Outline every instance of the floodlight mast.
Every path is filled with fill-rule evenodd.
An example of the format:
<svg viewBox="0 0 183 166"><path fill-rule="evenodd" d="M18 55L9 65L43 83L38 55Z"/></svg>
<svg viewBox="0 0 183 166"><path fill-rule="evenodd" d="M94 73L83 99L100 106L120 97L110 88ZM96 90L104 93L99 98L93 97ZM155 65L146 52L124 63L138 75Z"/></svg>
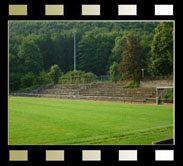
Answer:
<svg viewBox="0 0 183 166"><path fill-rule="evenodd" d="M76 70L76 32L78 31L74 30L73 32L74 36L74 73Z"/></svg>

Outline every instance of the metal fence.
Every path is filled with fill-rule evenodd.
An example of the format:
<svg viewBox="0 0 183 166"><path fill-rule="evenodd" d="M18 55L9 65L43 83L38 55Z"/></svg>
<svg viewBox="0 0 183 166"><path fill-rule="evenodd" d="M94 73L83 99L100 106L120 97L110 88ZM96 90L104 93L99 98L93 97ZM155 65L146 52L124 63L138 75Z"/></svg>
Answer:
<svg viewBox="0 0 183 166"><path fill-rule="evenodd" d="M110 79L110 76L108 75L103 75L101 76L94 77L84 76L80 76L64 77L59 79L59 83L62 84L81 84L95 82L100 82L98 81L102 82L111 80Z"/></svg>
<svg viewBox="0 0 183 166"><path fill-rule="evenodd" d="M170 76L146 76L141 79L143 80L173 80L173 75L168 75Z"/></svg>
<svg viewBox="0 0 183 166"><path fill-rule="evenodd" d="M106 81L110 81L110 76L108 75L103 75L101 76L96 76L98 77L94 80L97 81L103 81L101 82Z"/></svg>

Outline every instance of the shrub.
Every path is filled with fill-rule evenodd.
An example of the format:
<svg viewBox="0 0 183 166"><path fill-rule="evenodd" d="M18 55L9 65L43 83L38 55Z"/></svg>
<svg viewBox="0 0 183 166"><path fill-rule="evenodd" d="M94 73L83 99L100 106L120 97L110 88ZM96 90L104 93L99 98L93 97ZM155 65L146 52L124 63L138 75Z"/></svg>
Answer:
<svg viewBox="0 0 183 166"><path fill-rule="evenodd" d="M169 100L173 99L173 87L172 89L168 89L163 95L162 97L165 99L169 99Z"/></svg>
<svg viewBox="0 0 183 166"><path fill-rule="evenodd" d="M82 76L86 73L85 72L80 70L75 70L77 71L70 71L65 74L65 76L69 77L73 77Z"/></svg>
<svg viewBox="0 0 183 166"><path fill-rule="evenodd" d="M125 87L126 88L139 88L140 84L140 83L141 82L132 80L130 81L129 81Z"/></svg>
<svg viewBox="0 0 183 166"><path fill-rule="evenodd" d="M59 77L58 83L61 84L68 84L69 83L69 79L67 78L66 77L64 74L63 75Z"/></svg>
<svg viewBox="0 0 183 166"><path fill-rule="evenodd" d="M114 63L110 66L109 71L111 81L116 82L120 80L121 80L122 77L120 71L119 70L119 66L116 62L112 62Z"/></svg>
<svg viewBox="0 0 183 166"><path fill-rule="evenodd" d="M39 75L37 79L37 83L40 85L44 85L50 83L51 83L51 79L48 74L45 70L42 70Z"/></svg>
<svg viewBox="0 0 183 166"><path fill-rule="evenodd" d="M21 79L21 88L25 88L30 87L34 85L36 81L35 76L32 72L27 73L25 76L24 75Z"/></svg>
<svg viewBox="0 0 183 166"><path fill-rule="evenodd" d="M55 84L59 82L58 81L59 78L62 74L61 70L57 64L56 64L52 66L51 65L50 72L48 74L49 76Z"/></svg>
<svg viewBox="0 0 183 166"><path fill-rule="evenodd" d="M61 76L59 79L59 83L62 84L72 84L83 83L87 83L91 82L95 80L97 76L94 74L90 72L86 73L84 71L78 70L76 71L70 71L66 73L67 74Z"/></svg>
<svg viewBox="0 0 183 166"><path fill-rule="evenodd" d="M9 75L9 89L12 91L18 90L19 89L21 84L21 80L22 74L12 73Z"/></svg>
<svg viewBox="0 0 183 166"><path fill-rule="evenodd" d="M86 73L84 75L85 82L88 83L95 81L97 77L94 73L90 72Z"/></svg>
<svg viewBox="0 0 183 166"><path fill-rule="evenodd" d="M70 71L66 73L64 77L61 78L65 80L63 81L66 83L74 84L72 83L80 83L83 81L81 79L85 73L84 71L78 70L76 71Z"/></svg>

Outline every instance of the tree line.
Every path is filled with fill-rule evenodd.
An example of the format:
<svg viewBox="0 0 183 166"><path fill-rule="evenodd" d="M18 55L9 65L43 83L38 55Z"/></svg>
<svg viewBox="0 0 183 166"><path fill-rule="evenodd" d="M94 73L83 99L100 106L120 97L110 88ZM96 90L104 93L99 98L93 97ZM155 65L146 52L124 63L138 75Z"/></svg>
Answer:
<svg viewBox="0 0 183 166"><path fill-rule="evenodd" d="M73 54L74 50L73 39L73 30L77 30L76 36L77 38L77 70L81 71L79 75L83 72L93 78L103 75L110 75L112 81L118 81L122 79L129 79L138 80L140 77L142 67L148 75L170 75L173 71L173 24L170 22L162 22L160 23L152 22L84 22L9 22L9 74L10 90L16 90L23 89L51 82L58 82L60 78L54 80L50 73L53 73L58 70L54 67L59 68L59 77L63 78L73 71Z"/></svg>

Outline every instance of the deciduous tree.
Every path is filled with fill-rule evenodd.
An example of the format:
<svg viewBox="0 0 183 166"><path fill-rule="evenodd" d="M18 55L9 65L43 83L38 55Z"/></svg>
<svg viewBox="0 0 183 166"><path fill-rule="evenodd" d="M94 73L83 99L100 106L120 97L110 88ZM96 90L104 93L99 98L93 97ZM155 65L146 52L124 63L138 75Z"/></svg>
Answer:
<svg viewBox="0 0 183 166"><path fill-rule="evenodd" d="M121 61L119 67L120 65L120 71L123 75L123 77L128 78L135 80L136 80L140 77L141 69L145 67L145 57L144 53L143 48L140 43L140 40L135 36L134 32L131 32L127 37L127 38L123 40L122 48L123 56L122 60Z"/></svg>
<svg viewBox="0 0 183 166"><path fill-rule="evenodd" d="M152 69L155 75L165 75L172 74L173 70L173 24L171 23L165 22L161 22L157 27L155 30L155 35L152 44L152 59L151 57L152 63Z"/></svg>
<svg viewBox="0 0 183 166"><path fill-rule="evenodd" d="M32 72L38 74L42 68L43 63L43 59L39 49L38 47L33 40L27 40L25 39L20 47L20 50L18 54L19 58L23 61L22 62L26 67L29 72Z"/></svg>

